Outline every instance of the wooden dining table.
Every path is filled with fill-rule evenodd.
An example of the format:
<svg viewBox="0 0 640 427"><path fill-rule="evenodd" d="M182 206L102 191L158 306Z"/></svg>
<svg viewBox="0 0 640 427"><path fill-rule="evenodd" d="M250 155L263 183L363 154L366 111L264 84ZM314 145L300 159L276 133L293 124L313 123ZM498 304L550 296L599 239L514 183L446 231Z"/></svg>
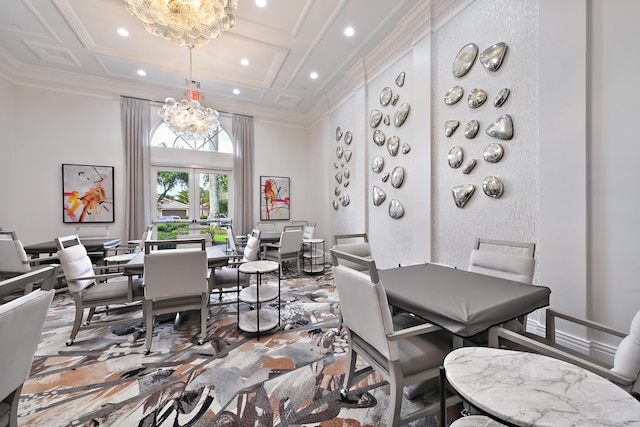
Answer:
<svg viewBox="0 0 640 427"><path fill-rule="evenodd" d="M108 250L118 247L121 243L121 238L81 238L80 240L82 244L89 253L96 252L102 252L106 257ZM50 255L56 253L58 250L55 240L52 240L24 246L25 252L32 257L36 257L42 254L46 254Z"/></svg>
<svg viewBox="0 0 640 427"><path fill-rule="evenodd" d="M463 399L482 412L501 422L514 426L547 427L565 427L640 426L640 403L626 391L601 376L572 364L540 354L484 347L463 347L453 351L444 358L444 371L448 382Z"/></svg>

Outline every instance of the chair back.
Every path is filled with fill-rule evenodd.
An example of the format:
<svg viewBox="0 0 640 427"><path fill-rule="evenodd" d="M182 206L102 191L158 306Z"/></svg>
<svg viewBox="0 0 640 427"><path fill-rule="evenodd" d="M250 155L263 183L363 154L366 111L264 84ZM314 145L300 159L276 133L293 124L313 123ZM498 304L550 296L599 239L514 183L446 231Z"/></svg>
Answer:
<svg viewBox="0 0 640 427"><path fill-rule="evenodd" d="M256 228L264 232L272 232L276 231L276 227L275 223L271 222L257 222L257 224Z"/></svg>
<svg viewBox="0 0 640 427"><path fill-rule="evenodd" d="M29 257L26 253L20 240L18 240L15 232L4 231L0 231L0 273L24 273L30 271Z"/></svg>
<svg viewBox="0 0 640 427"><path fill-rule="evenodd" d="M231 252L236 253L237 253L237 246L236 237L231 225L227 226L227 234L228 248Z"/></svg>
<svg viewBox="0 0 640 427"><path fill-rule="evenodd" d="M92 238L109 238L109 226L81 225L76 226L76 233L79 237Z"/></svg>
<svg viewBox="0 0 640 427"><path fill-rule="evenodd" d="M283 231L281 234L279 246L279 251L281 255L297 253L301 251L302 237L302 230L297 230Z"/></svg>
<svg viewBox="0 0 640 427"><path fill-rule="evenodd" d="M255 237L252 235L250 235L247 241L247 243L244 249L242 262L257 261L260 250L260 241L259 237Z"/></svg>
<svg viewBox="0 0 640 427"><path fill-rule="evenodd" d="M85 248L81 243L73 246L64 247L57 251L58 257L67 282L70 293L77 293L83 290L89 286L95 283L95 274L91 260ZM58 237L55 242L58 244Z"/></svg>
<svg viewBox="0 0 640 427"><path fill-rule="evenodd" d="M535 262L534 258L526 257L510 254L505 254L473 249L471 254L469 264L468 271L492 276L515 281L521 282L525 284L532 284L535 266Z"/></svg>
<svg viewBox="0 0 640 427"><path fill-rule="evenodd" d="M251 236L255 237L259 239L261 236L261 230L255 228L251 230L250 236Z"/></svg>
<svg viewBox="0 0 640 427"><path fill-rule="evenodd" d="M334 277L339 296L343 325L347 327L350 332L355 334L389 360L398 360L399 356L397 343L389 341L387 336L393 332L393 323L385 290L378 278L375 261L362 258L357 260L345 253L332 250L332 258L339 259L333 267ZM369 270L370 274L347 267L340 261L350 257L350 262L360 263L364 270Z"/></svg>
<svg viewBox="0 0 640 427"><path fill-rule="evenodd" d="M179 234L176 236L178 240L200 240L198 239L204 240L206 247L212 246L212 236L208 233L205 234L201 233L193 233L191 234ZM187 244L181 244L180 247L183 248L196 248L200 247L200 243L198 242Z"/></svg>
<svg viewBox="0 0 640 427"><path fill-rule="evenodd" d="M303 237L302 235L303 240L312 239L314 238L315 231L315 227L313 226L305 226L303 230Z"/></svg>
<svg viewBox="0 0 640 427"><path fill-rule="evenodd" d="M0 358L1 362L0 367L0 401L2 401L22 385L29 376L34 355L39 343L44 322L50 305L55 293L53 289L45 291L40 289L20 297L0 306Z"/></svg>
<svg viewBox="0 0 640 427"><path fill-rule="evenodd" d="M64 248L76 245L81 245L81 243L79 235L75 234L76 235L72 235L57 237L55 240L57 249L64 249Z"/></svg>
<svg viewBox="0 0 640 427"><path fill-rule="evenodd" d="M144 292L146 300L154 300L182 296L199 295L208 291L207 272L208 268L204 240L194 241L164 241L177 244L177 249L162 250L145 252L144 259ZM184 245L200 244L200 250L189 249L185 250Z"/></svg>
<svg viewBox="0 0 640 427"><path fill-rule="evenodd" d="M337 251L346 253L369 260L373 259L370 245L368 242L368 237L366 233L357 233L353 234L334 235L334 244L333 249ZM342 264L350 268L358 270L366 270L365 266L356 262L352 262L347 259L343 259Z"/></svg>

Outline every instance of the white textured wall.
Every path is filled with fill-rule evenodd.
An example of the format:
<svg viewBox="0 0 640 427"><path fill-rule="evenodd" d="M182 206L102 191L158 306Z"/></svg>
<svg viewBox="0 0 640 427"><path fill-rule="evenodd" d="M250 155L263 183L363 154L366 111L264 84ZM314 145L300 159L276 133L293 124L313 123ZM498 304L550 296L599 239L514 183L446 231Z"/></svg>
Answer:
<svg viewBox="0 0 640 427"><path fill-rule="evenodd" d="M487 1L476 1L439 29L434 36L433 64L434 70L432 163L433 171L433 260L463 268L467 267L469 254L476 237L538 242L538 154L537 51L536 47L538 14L536 1L491 0ZM452 73L452 64L459 50L468 43L476 43L480 53L497 42L506 42L508 51L500 69L496 72L490 72L477 60L467 75L457 79ZM502 142L485 134L487 126L503 114L510 114L514 123L514 139ZM461 168L453 169L448 165L447 154L453 146L463 147L464 163L473 157L478 163L469 175L464 175ZM464 208L455 207L451 188L461 184L473 184L477 189ZM486 176L495 176L502 180L505 194L499 199L488 198L482 191L482 182ZM486 146L494 142L500 143L506 153L498 163L489 163L483 160L482 154ZM467 95L474 88L483 89L488 95L486 103L475 110L467 106ZM464 89L463 99L452 107L444 103L445 92L457 84ZM464 127L472 119L480 121L480 131L474 139L464 138ZM499 91L506 87L512 91L505 104L499 108L494 107L493 102ZM445 124L446 120L459 120L460 126L450 138L445 136Z"/></svg>

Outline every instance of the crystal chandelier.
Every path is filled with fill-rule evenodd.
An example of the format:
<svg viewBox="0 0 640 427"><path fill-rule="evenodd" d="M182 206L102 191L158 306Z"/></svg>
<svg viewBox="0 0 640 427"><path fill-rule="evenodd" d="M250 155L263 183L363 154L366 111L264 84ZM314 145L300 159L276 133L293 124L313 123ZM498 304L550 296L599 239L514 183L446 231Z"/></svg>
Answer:
<svg viewBox="0 0 640 427"><path fill-rule="evenodd" d="M207 44L210 39L217 38L224 32L234 27L236 21L235 12L237 8L237 0L125 0L127 10L142 21L148 32L172 41L179 45L195 46Z"/></svg>
<svg viewBox="0 0 640 427"><path fill-rule="evenodd" d="M190 63L189 86L187 94L187 99L177 102L174 98L170 97L166 98L164 106L158 111L158 115L163 118L164 123L178 136L192 142L215 136L219 123L218 119L219 115L217 111L211 108L205 108L200 103L200 94L197 90L200 84L192 80L192 53L193 45L189 46L190 56Z"/></svg>

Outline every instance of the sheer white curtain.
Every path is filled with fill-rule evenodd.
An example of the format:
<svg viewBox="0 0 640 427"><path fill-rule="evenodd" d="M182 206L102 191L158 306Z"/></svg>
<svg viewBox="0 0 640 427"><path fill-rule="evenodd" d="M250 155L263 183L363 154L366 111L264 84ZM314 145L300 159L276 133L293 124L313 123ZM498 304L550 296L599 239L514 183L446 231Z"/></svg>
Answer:
<svg viewBox="0 0 640 427"><path fill-rule="evenodd" d="M150 202L149 186L147 184L150 175L150 167L149 138L150 124L149 101L122 96L121 107L122 128L125 147L125 234L128 240L139 239L151 222L149 210Z"/></svg>
<svg viewBox="0 0 640 427"><path fill-rule="evenodd" d="M254 138L253 117L233 114L232 123L232 129L234 152L233 174L234 194L234 216L233 221L234 227L234 231L237 235L241 235L249 233L253 227L253 168Z"/></svg>

